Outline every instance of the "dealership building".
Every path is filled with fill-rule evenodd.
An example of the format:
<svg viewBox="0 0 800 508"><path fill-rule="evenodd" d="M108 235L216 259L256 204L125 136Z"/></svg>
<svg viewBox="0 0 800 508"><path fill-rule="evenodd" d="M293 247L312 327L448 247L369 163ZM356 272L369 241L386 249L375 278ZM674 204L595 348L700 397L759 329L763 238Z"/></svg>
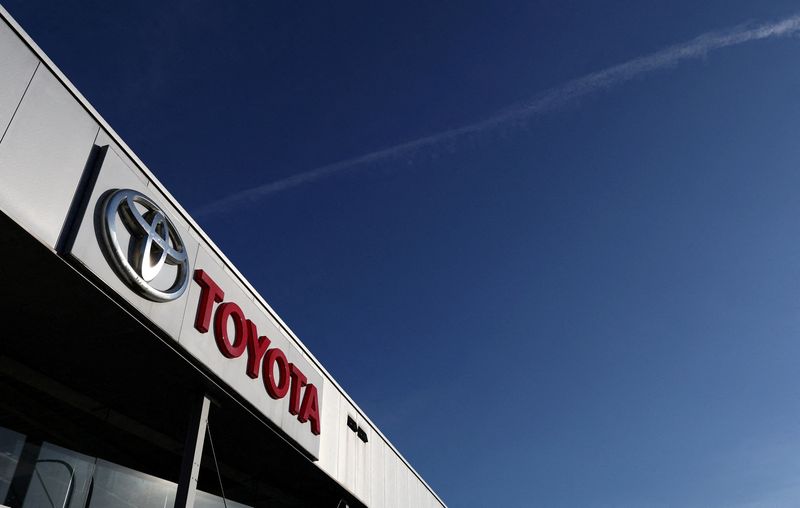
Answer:
<svg viewBox="0 0 800 508"><path fill-rule="evenodd" d="M8 14L0 7L0 290L2 341L0 347L0 506L15 507L367 507L445 507L435 493L155 177Z"/></svg>

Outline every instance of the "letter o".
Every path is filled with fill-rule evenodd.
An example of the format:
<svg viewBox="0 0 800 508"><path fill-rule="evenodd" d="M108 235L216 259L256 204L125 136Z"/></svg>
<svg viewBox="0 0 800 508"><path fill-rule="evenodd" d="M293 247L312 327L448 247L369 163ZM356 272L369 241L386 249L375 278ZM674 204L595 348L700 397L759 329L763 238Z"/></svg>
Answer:
<svg viewBox="0 0 800 508"><path fill-rule="evenodd" d="M262 377L266 390L270 397L277 400L283 398L287 393L290 387L290 372L289 363L284 353L279 348L273 348L268 351L264 358L262 365ZM280 382L276 382L274 365L278 364Z"/></svg>
<svg viewBox="0 0 800 508"><path fill-rule="evenodd" d="M219 305L215 314L214 325L214 335L218 348L222 355L228 358L236 358L242 355L247 346L246 335L246 320L242 310L235 302L227 302ZM228 320L233 318L234 328L234 340L231 342L228 335Z"/></svg>

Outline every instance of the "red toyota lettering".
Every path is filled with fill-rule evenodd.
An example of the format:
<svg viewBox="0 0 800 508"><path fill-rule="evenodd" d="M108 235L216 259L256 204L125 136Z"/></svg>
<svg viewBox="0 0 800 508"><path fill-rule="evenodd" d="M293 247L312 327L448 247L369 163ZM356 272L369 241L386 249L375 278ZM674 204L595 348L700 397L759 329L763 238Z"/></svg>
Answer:
<svg viewBox="0 0 800 508"><path fill-rule="evenodd" d="M311 430L314 435L319 435L321 429L318 402L317 388L312 384L306 385L303 401L300 408L300 412L297 419L302 423L310 421Z"/></svg>
<svg viewBox="0 0 800 508"><path fill-rule="evenodd" d="M226 302L219 305L215 314L214 323L214 335L218 348L223 355L228 358L235 358L241 356L247 346L246 335L246 320L240 307L236 304L232 302ZM228 332L228 323L229 319L233 321L234 327L234 337L233 341L230 340Z"/></svg>
<svg viewBox="0 0 800 508"><path fill-rule="evenodd" d="M277 400L283 398L289 390L290 380L289 363L284 353L279 348L275 348L268 351L263 362L263 371L262 376L265 387L270 397ZM275 378L275 366L278 367L279 372L278 376L280 380L278 383Z"/></svg>
<svg viewBox="0 0 800 508"><path fill-rule="evenodd" d="M253 379L257 379L258 377L262 359L272 341L266 336L259 337L256 326L253 322L248 319L247 322L248 331L247 350L247 375Z"/></svg>
<svg viewBox="0 0 800 508"><path fill-rule="evenodd" d="M213 333L216 344L221 354L230 359L238 358L247 352L245 374L252 379L257 379L260 373L266 392L271 399L279 400L290 394L288 406L289 413L296 416L300 423L310 422L311 432L316 435L320 434L319 402L317 388L311 384L298 366L289 362L285 354L280 348L274 347L270 349L271 339L266 336L259 336L256 324L247 318L241 308L235 302L224 302L224 292L205 271L199 269L194 272L194 281L201 287L194 327L201 333L207 333L210 329L213 314ZM217 302L219 305L214 313L214 306Z"/></svg>
<svg viewBox="0 0 800 508"><path fill-rule="evenodd" d="M214 303L222 302L224 298L224 293L220 287L215 283L207 273L199 269L194 272L194 279L201 288L201 292L195 322L195 328L202 333L208 332L210 324L212 307Z"/></svg>
<svg viewBox="0 0 800 508"><path fill-rule="evenodd" d="M307 384L307 379L296 365L292 364L290 366L291 390L289 402L289 412L294 415L298 414L300 406L300 389Z"/></svg>

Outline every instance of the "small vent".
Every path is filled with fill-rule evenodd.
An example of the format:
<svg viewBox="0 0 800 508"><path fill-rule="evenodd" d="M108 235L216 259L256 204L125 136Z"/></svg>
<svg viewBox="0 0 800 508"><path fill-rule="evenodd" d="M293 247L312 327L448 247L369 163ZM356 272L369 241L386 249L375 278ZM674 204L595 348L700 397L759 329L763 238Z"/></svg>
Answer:
<svg viewBox="0 0 800 508"><path fill-rule="evenodd" d="M358 427L356 422L352 417L348 415L347 420L347 425L352 431L356 432L358 431Z"/></svg>
<svg viewBox="0 0 800 508"><path fill-rule="evenodd" d="M368 442L368 438L366 433L362 428L358 427L357 432L357 434L359 438L362 442L366 443Z"/></svg>

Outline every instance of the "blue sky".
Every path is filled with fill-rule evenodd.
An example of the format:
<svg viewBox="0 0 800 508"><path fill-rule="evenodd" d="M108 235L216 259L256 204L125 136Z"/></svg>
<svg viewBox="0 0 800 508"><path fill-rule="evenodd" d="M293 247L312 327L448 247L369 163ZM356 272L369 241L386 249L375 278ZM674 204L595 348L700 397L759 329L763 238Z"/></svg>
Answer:
<svg viewBox="0 0 800 508"><path fill-rule="evenodd" d="M800 495L800 238L800 65L800 32L739 43L680 61L559 103L556 107L454 138L441 135L521 108L572 81L713 33L738 33L797 16L800 6L792 2L590 2L586 1L362 3L172 2L49 2L6 0L3 4L180 201L451 507L772 507L795 506ZM343 163L324 177L215 208L220 199L377 152L388 154L357 164ZM434 139L406 150L404 143Z"/></svg>

